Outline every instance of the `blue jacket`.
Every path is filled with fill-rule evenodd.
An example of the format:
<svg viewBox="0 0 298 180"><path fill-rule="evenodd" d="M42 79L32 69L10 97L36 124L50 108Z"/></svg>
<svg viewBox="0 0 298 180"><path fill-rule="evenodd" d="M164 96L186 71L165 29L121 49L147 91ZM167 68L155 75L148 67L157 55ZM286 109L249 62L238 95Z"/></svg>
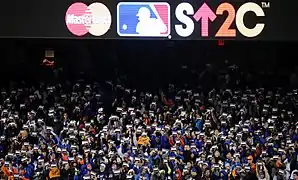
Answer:
<svg viewBox="0 0 298 180"><path fill-rule="evenodd" d="M200 131L202 131L203 127L203 123L201 119L198 119L196 122L195 127L196 125L196 128Z"/></svg>
<svg viewBox="0 0 298 180"><path fill-rule="evenodd" d="M161 148L168 149L170 148L170 146L169 142L168 137L164 136L161 136Z"/></svg>
<svg viewBox="0 0 298 180"><path fill-rule="evenodd" d="M24 168L24 169L26 172L24 175L25 178L30 179L33 177L34 173L34 166L30 164L29 164L25 167Z"/></svg>

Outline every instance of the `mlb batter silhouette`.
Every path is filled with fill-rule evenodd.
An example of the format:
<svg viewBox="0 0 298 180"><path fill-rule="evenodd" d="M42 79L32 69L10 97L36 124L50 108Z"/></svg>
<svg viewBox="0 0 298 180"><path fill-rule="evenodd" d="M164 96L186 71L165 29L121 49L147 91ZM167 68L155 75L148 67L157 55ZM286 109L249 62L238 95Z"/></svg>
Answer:
<svg viewBox="0 0 298 180"><path fill-rule="evenodd" d="M154 36L159 35L167 31L167 28L165 24L160 20L155 18L151 18L151 14L149 9L145 7L141 7L138 11L137 15L135 16L138 16L139 21L136 27L136 32L144 36Z"/></svg>

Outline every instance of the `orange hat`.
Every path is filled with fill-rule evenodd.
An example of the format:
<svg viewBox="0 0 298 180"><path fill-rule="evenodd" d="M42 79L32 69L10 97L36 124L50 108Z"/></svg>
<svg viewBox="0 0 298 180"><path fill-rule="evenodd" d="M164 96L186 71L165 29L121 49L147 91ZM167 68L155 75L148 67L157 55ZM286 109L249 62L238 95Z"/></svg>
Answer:
<svg viewBox="0 0 298 180"><path fill-rule="evenodd" d="M249 160L253 160L253 155L252 157L251 155L246 158Z"/></svg>
<svg viewBox="0 0 298 180"><path fill-rule="evenodd" d="M56 167L52 168L51 168L49 173L49 177L52 178L60 177L60 169L59 169Z"/></svg>

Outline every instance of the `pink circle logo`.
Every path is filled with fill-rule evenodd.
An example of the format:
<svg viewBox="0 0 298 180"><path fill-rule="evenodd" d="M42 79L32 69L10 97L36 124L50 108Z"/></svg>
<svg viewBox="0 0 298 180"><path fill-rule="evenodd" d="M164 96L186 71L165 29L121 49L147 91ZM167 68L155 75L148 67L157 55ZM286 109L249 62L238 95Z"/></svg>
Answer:
<svg viewBox="0 0 298 180"><path fill-rule="evenodd" d="M77 36L82 36L88 33L88 32L93 35L96 36L101 36L105 34L110 28L112 21L111 14L109 10L104 4L100 3L92 3L91 5L87 6L86 4L79 2L72 4L68 9L66 13L65 19L66 25L69 31L73 34Z"/></svg>

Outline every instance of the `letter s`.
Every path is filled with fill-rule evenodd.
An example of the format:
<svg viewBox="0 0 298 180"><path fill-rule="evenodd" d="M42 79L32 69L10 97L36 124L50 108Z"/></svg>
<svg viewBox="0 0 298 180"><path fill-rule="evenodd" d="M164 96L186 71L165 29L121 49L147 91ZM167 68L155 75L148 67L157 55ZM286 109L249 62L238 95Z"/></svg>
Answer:
<svg viewBox="0 0 298 180"><path fill-rule="evenodd" d="M182 3L178 5L175 11L176 18L182 23L186 25L186 26L184 29L182 24L176 25L175 24L175 29L177 34L182 37L187 37L191 35L193 33L194 29L194 23L192 19L188 16L186 15L192 15L194 14L194 10L191 4L187 3ZM186 13L186 14L184 13L185 11Z"/></svg>

